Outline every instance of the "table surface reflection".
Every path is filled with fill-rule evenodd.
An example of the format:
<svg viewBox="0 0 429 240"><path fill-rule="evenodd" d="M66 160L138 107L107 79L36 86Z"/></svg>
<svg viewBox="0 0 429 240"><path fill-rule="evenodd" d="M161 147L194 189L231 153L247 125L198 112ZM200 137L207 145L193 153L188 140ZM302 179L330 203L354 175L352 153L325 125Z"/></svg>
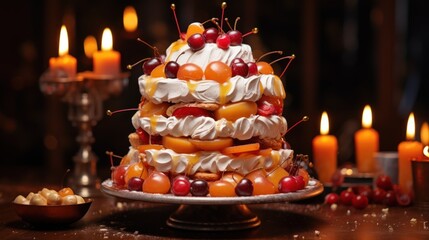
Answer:
<svg viewBox="0 0 429 240"><path fill-rule="evenodd" d="M36 227L24 222L16 215L11 206L11 202L17 194L25 195L31 191L37 191L46 186L39 186L29 183L7 183L3 180L0 184L0 236L4 239L328 239L332 240L351 239L379 240L386 239L429 239L429 211L419 209L415 207L387 207L380 205L371 205L363 210L357 210L352 207L340 206L334 210L322 203L322 196L315 197L297 202L286 202L263 204L251 204L247 206L258 216L262 222L260 226L252 229L235 231L215 232L180 230L167 226L166 221L171 213L177 209L178 204L160 204L128 200L112 197L101 193L93 198L94 202L85 217L77 222L65 227L53 228L49 226L45 228Z"/></svg>

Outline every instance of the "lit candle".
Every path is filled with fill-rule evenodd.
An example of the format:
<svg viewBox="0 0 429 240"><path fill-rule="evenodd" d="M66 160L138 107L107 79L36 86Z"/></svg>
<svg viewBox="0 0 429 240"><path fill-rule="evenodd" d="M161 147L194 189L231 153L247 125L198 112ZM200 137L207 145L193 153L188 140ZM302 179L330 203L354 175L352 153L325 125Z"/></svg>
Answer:
<svg viewBox="0 0 429 240"><path fill-rule="evenodd" d="M329 133L329 121L327 113L323 112L321 119L320 131L321 135L316 136L313 140L312 144L313 148L313 155L315 168L317 172L319 179L322 183L327 183L331 182L332 177L336 171L337 165L337 157L338 145L336 137L332 135L328 135Z"/></svg>
<svg viewBox="0 0 429 240"><path fill-rule="evenodd" d="M427 160L425 161L429 160L429 146L425 146L423 149L423 157L424 155L423 160Z"/></svg>
<svg viewBox="0 0 429 240"><path fill-rule="evenodd" d="M128 6L124 9L123 16L123 21L124 29L128 32L135 32L137 29L138 23L138 19L136 11L134 7L132 6Z"/></svg>
<svg viewBox="0 0 429 240"><path fill-rule="evenodd" d="M398 179L401 189L407 192L412 192L412 184L411 163L411 159L418 159L416 160L422 159L423 155L423 144L419 142L414 140L415 134L415 124L414 115L415 114L411 113L408 118L406 134L406 141L401 142L398 146L398 162L399 160L398 168L399 166L398 173Z"/></svg>
<svg viewBox="0 0 429 240"><path fill-rule="evenodd" d="M120 71L120 53L111 49L113 49L113 40L112 34L109 28L106 28L103 32L102 38L102 42L101 46L102 50L94 53L93 58L94 74L115 76L119 75Z"/></svg>
<svg viewBox="0 0 429 240"><path fill-rule="evenodd" d="M424 122L421 127L420 134L420 138L423 145L428 146L429 144L429 124L426 122Z"/></svg>
<svg viewBox="0 0 429 240"><path fill-rule="evenodd" d="M49 63L50 72L51 71L64 71L67 75L69 78L73 78L76 74L77 64L76 58L68 54L69 49L68 36L67 31L65 26L63 25L61 28L60 34L59 45L59 57L57 58L50 58Z"/></svg>
<svg viewBox="0 0 429 240"><path fill-rule="evenodd" d="M364 173L373 173L376 169L376 165L374 159L375 153L379 151L379 134L375 129L371 128L372 122L372 114L370 106L366 105L363 112L362 119L362 126L363 128L357 131L354 136L355 142L355 149L357 168L359 172Z"/></svg>

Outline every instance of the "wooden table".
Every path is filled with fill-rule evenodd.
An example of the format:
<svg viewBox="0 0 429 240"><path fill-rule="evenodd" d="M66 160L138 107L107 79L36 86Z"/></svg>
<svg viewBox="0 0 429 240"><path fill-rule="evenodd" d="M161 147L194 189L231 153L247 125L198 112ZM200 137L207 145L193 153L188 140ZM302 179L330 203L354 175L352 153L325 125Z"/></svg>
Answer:
<svg viewBox="0 0 429 240"><path fill-rule="evenodd" d="M2 181L0 185L0 239L104 239L307 239L327 239L331 240L354 239L377 240L390 239L429 239L429 211L411 207L387 207L380 205L369 205L365 210L357 210L352 207L340 206L334 210L323 204L321 196L293 203L256 204L247 206L259 217L262 222L260 226L252 229L235 231L215 232L180 230L166 226L166 219L179 206L175 205L157 204L119 199L101 194L93 198L94 202L86 215L79 221L63 228L39 228L22 221L15 213L11 206L11 201L19 194L25 195L31 191L38 191L43 187L28 183L15 184Z"/></svg>

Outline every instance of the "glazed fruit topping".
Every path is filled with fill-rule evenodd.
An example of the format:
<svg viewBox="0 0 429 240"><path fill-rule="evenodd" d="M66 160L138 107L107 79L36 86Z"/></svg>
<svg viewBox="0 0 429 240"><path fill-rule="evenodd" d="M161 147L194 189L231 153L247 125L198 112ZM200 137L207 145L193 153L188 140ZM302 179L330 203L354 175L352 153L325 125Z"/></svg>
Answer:
<svg viewBox="0 0 429 240"><path fill-rule="evenodd" d="M177 118L183 118L187 116L191 116L198 117L202 116L207 117L213 117L213 113L205 109L197 107L180 107L182 108L177 108L172 114L172 116L174 116Z"/></svg>

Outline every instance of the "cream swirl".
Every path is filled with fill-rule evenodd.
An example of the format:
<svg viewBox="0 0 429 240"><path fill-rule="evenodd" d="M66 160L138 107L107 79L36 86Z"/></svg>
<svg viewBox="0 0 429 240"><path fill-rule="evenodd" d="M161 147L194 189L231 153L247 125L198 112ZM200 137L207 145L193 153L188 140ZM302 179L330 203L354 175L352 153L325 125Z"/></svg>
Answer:
<svg viewBox="0 0 429 240"><path fill-rule="evenodd" d="M263 96L261 95L274 96L284 99L286 95L282 81L278 76L270 74L256 75L245 78L241 76L234 76L226 82L222 84L212 80L188 81L176 79L155 78L145 75L139 76L139 87L141 95L145 98L150 100L155 103L168 102L176 103L181 102L189 103L192 102L206 102L223 104L228 102L251 101L255 102Z"/></svg>
<svg viewBox="0 0 429 240"><path fill-rule="evenodd" d="M286 167L290 162L294 154L293 150L288 149L272 150L270 155L266 156L256 155L251 155L251 154L240 157L231 157L216 151L214 152L199 152L191 154L179 154L169 149L155 150L145 150L145 160L147 164L162 172L170 172L180 174L185 173L191 175L199 171L206 171L214 173L228 171L234 171L244 175L257 168L261 168L269 170L277 166Z"/></svg>
<svg viewBox="0 0 429 240"><path fill-rule="evenodd" d="M242 44L238 46L229 46L229 48L225 50L218 47L216 43L206 43L203 49L199 51L195 51L191 50L188 44L183 44L183 41L179 40L170 45L167 49L166 53L167 53L166 57L167 61L170 60L174 60L181 65L188 63L193 63L199 66L204 70L209 63L215 61L220 61L225 63L229 66L234 58L240 58L246 62L253 62L255 61L252 54L252 50L250 46L246 44Z"/></svg>
<svg viewBox="0 0 429 240"><path fill-rule="evenodd" d="M216 120L210 117L199 116L201 117L188 116L179 119L173 116L171 117L158 116L146 117L141 117L138 111L132 118L132 124L136 129L140 128L152 135L157 134L164 136L169 135L177 137L190 137L194 139L208 140L212 140L217 138L230 137L241 140L249 139L253 137L279 139L287 132L287 120L282 116L272 115L267 117L258 115L253 115L247 118L242 117L233 122L228 121L225 119Z"/></svg>

